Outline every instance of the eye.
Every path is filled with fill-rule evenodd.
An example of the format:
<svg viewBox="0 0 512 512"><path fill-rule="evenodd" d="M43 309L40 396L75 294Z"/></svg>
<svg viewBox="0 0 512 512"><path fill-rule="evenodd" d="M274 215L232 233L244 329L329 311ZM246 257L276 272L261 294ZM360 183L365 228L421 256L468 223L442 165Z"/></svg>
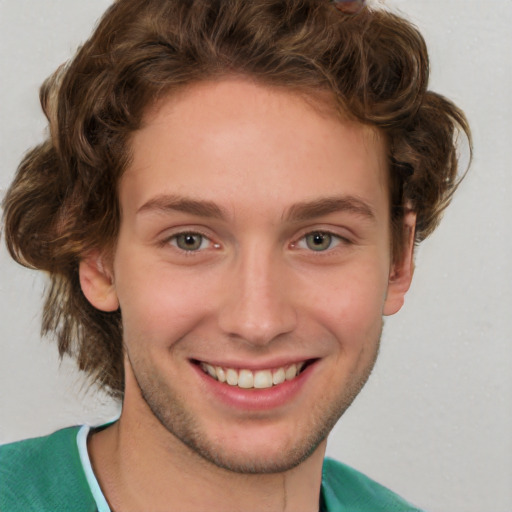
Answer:
<svg viewBox="0 0 512 512"><path fill-rule="evenodd" d="M195 252L209 247L213 244L208 238L203 235L199 233L191 232L186 232L184 233L180 233L173 236L169 239L170 244L175 246L179 249L188 252Z"/></svg>
<svg viewBox="0 0 512 512"><path fill-rule="evenodd" d="M328 232L319 231L315 231L307 234L298 242L297 246L302 249L308 249L316 252L320 252L325 251L334 247L341 243L341 237Z"/></svg>

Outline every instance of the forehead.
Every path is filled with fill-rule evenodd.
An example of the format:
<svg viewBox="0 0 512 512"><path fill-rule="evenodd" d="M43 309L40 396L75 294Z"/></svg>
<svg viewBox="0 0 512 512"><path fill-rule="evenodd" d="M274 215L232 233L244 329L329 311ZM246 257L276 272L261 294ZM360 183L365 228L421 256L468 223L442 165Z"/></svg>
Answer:
<svg viewBox="0 0 512 512"><path fill-rule="evenodd" d="M227 79L222 81L198 83L161 100L147 112L142 128L135 133L131 140L132 162L121 180L120 189L122 207L138 208L157 194L180 195L224 203L228 209L240 207L261 209L264 204L283 210L294 203L335 195L352 195L372 203L372 207L387 209L388 197L386 150L383 138L377 130L340 117L325 94L314 97L286 89L266 86L242 79Z"/></svg>

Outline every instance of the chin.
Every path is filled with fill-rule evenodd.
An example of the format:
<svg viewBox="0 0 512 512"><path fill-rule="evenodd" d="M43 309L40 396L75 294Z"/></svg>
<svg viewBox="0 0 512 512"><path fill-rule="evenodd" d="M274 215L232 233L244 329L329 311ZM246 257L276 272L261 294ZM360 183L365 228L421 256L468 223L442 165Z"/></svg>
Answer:
<svg viewBox="0 0 512 512"><path fill-rule="evenodd" d="M190 456L199 456L202 460L229 471L241 474L265 474L280 473L291 470L305 461L322 445L339 418L348 406L346 402L338 403L336 407L331 407L329 411L312 409L301 418L290 418L274 421L240 421L226 424L224 421L216 422L214 417L200 421L198 415L191 414L189 410L174 403L174 408L159 407L162 401L153 401L151 396L145 396L145 400L154 415L169 434L190 450Z"/></svg>
<svg viewBox="0 0 512 512"><path fill-rule="evenodd" d="M291 470L305 461L318 449L325 439L328 433L318 432L315 438L278 440L269 436L267 440L263 438L253 443L251 439L238 443L228 443L224 441L214 440L208 437L194 437L188 436L179 440L185 444L197 455L218 467L239 474L264 474L281 473Z"/></svg>

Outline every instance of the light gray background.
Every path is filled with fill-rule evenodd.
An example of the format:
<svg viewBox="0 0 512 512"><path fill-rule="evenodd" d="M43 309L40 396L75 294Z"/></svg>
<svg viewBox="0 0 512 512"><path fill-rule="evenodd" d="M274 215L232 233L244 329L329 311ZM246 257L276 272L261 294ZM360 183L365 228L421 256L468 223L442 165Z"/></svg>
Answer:
<svg viewBox="0 0 512 512"><path fill-rule="evenodd" d="M512 160L510 155L512 140L512 30L512 0L389 0L386 5L402 11L420 27L430 48L432 64L432 87L453 99L467 112L475 136L475 162L438 231L418 251L416 276L403 311L387 321L380 359L370 382L332 434L327 453L358 468L430 512L512 512L512 253L511 230ZM39 314L45 278L11 263L2 246L0 260L0 442L48 433L60 427L83 422L98 423L117 414L118 407L100 394L88 392L69 361L59 364L53 344L39 339ZM37 86L88 36L96 19L109 4L109 0L0 0L0 195L5 190L24 151L42 139L45 122L38 105Z"/></svg>

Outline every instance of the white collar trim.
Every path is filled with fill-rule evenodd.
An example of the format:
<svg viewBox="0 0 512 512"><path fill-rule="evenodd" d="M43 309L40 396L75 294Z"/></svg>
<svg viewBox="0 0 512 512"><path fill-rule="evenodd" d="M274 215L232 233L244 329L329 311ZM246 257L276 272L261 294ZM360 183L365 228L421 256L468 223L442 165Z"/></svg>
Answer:
<svg viewBox="0 0 512 512"><path fill-rule="evenodd" d="M77 442L80 459L88 484L96 504L98 512L111 512L110 508L102 492L98 482L94 474L88 452L87 447L87 439L91 427L88 425L83 425L79 430L77 436Z"/></svg>

